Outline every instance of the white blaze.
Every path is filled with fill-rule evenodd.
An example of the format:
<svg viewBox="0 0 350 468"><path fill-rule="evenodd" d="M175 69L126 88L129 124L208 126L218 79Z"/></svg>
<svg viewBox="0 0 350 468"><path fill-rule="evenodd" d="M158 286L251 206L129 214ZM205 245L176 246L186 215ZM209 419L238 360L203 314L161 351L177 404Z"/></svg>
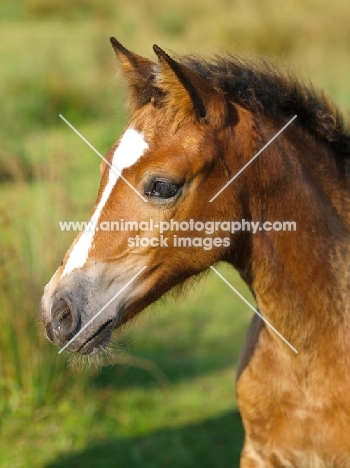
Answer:
<svg viewBox="0 0 350 468"><path fill-rule="evenodd" d="M147 149L148 145L142 134L132 128L126 130L113 154L111 165L115 169L109 168L108 181L105 187L100 200L90 220L90 226L97 225L104 206L105 206L122 170L135 164ZM62 277L71 272L75 269L83 267L88 257L89 251L93 243L95 231L87 226L74 246L67 261L63 272Z"/></svg>

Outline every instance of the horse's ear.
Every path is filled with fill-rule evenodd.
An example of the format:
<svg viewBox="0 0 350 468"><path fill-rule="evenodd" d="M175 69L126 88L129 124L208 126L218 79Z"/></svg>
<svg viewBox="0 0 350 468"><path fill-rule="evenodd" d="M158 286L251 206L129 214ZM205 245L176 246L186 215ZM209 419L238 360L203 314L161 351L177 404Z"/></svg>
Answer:
<svg viewBox="0 0 350 468"><path fill-rule="evenodd" d="M130 92L130 97L131 103L135 109L139 108L151 101L153 89L153 77L152 70L155 64L151 61L132 52L127 49L118 41L113 36L110 39L112 45L121 65L122 73L128 84Z"/></svg>
<svg viewBox="0 0 350 468"><path fill-rule="evenodd" d="M211 123L220 125L226 113L226 102L223 95L216 90L212 85L187 66L179 63L173 59L156 44L153 48L159 60L160 71L155 78L155 85L160 88L164 95L168 106L181 112L184 118L187 116L198 119L207 118ZM217 111L215 113L215 106Z"/></svg>

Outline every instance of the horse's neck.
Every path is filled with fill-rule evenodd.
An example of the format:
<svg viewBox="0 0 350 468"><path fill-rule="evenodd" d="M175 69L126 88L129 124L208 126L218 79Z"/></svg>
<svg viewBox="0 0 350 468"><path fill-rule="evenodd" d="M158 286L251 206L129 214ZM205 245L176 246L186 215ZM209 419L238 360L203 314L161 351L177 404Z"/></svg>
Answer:
<svg viewBox="0 0 350 468"><path fill-rule="evenodd" d="M247 175L250 189L249 198L249 215L253 221L296 221L296 232L262 232L251 234L249 240L250 254L247 258L250 265L245 265L245 270L250 272L247 281L254 293L259 307L263 313L281 333L297 347L312 346L313 339L317 341L322 334L320 328L327 327L330 333L342 326L349 316L348 302L350 287L350 262L349 221L348 215L349 197L345 179L341 174L333 158L322 145L310 144L311 139L306 136L306 141L301 139L302 135L295 135L289 140L280 138L276 146L268 149L266 154L260 155ZM269 180L270 169L273 176Z"/></svg>

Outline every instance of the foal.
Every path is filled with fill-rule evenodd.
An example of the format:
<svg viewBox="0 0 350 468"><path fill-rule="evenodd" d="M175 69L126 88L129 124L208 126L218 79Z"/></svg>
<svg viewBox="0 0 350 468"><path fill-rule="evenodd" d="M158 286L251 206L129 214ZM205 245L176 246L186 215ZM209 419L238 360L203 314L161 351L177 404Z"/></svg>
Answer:
<svg viewBox="0 0 350 468"><path fill-rule="evenodd" d="M259 316L254 316L247 337L237 374L237 396L246 434L240 467L339 467L350 467L350 353L349 188L350 137L335 106L320 93L301 84L286 71L278 71L267 62L252 63L233 58L218 58L209 62L191 56L176 61L155 45L157 59L155 63L124 48L115 38L112 43L128 85L133 116L124 134L108 153L101 167L101 184L91 220L100 226L111 221L136 222L132 240L128 231L85 230L74 242L46 288L42 301L42 314L48 338L61 347L86 354L96 352L107 344L114 328L126 322L174 286L205 270L218 261L226 261L236 268L253 293L262 314L297 351L297 355ZM267 221L295 221L297 232L278 232L261 228L254 234L249 230L234 233L223 230L223 222L244 219L262 226ZM213 223L211 248L204 248L204 231L187 230L185 246L177 247L175 231L160 232L161 227L191 222ZM251 159L295 114L296 119L248 166ZM217 192L246 165L245 169L221 194ZM148 232L140 226L148 221Z"/></svg>

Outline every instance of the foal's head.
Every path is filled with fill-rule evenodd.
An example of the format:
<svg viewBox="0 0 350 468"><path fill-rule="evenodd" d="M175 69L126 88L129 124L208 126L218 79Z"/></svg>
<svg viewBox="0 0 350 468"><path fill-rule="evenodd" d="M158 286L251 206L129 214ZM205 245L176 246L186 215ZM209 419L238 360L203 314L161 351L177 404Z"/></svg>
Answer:
<svg viewBox="0 0 350 468"><path fill-rule="evenodd" d="M111 42L120 61L123 73L129 87L133 115L125 132L108 153L101 165L101 184L91 221L98 223L100 229L93 231L87 229L76 238L58 269L47 286L42 301L42 314L49 339L62 347L76 336L66 349L87 354L94 352L107 344L113 329L127 321L171 288L230 255L233 244L215 228L215 221L241 218L241 204L238 204L240 183L235 184L235 196L229 191L222 195L219 202L208 202L239 167L229 167L224 156L228 150L228 139L234 140L235 155L241 156L245 150L242 136L251 131L249 115L245 110L229 102L222 92L189 68L172 59L158 47L153 47L158 60L154 63L127 50L113 38ZM211 232L195 229L184 231L166 230L161 237L159 226L172 220L174 230L177 222L213 222ZM176 247L177 237L186 237L185 246ZM122 229L127 222L135 222L133 231ZM217 238L216 243L204 241L204 237ZM143 229L151 219L153 223L147 231ZM78 333L95 316L91 323Z"/></svg>

